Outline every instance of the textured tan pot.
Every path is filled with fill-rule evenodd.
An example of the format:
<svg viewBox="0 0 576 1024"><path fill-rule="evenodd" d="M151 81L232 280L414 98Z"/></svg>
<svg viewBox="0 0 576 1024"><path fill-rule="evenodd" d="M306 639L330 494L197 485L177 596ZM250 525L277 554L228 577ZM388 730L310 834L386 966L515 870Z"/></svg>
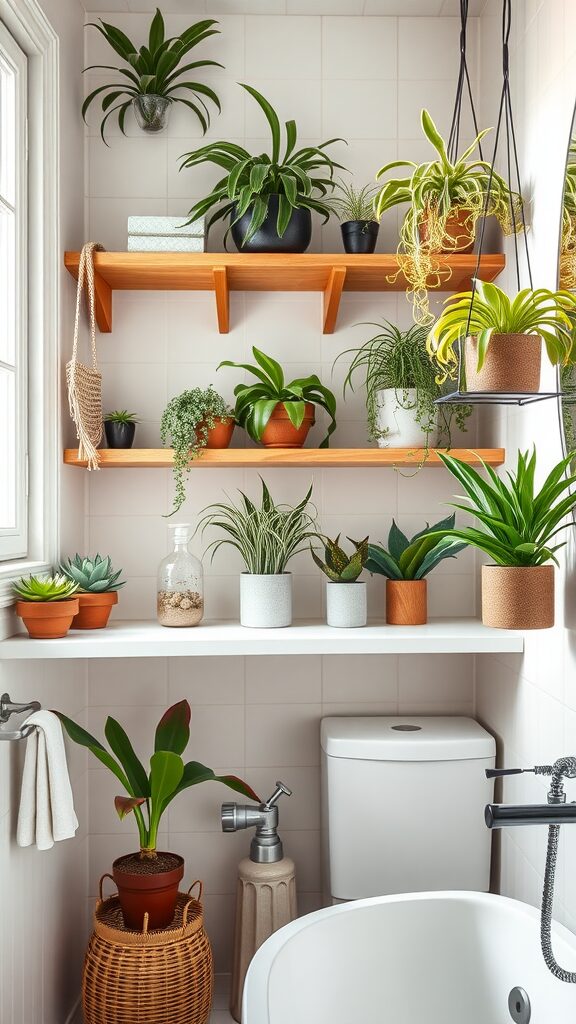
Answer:
<svg viewBox="0 0 576 1024"><path fill-rule="evenodd" d="M315 420L315 408L313 403L306 403L305 415L301 425L298 429L293 426L283 403L278 403L261 435L261 442L265 447L276 448L298 448L304 445L308 433Z"/></svg>
<svg viewBox="0 0 576 1024"><path fill-rule="evenodd" d="M419 580L397 581L386 579L386 623L393 625L416 625L427 624L427 580Z"/></svg>
<svg viewBox="0 0 576 1024"><path fill-rule="evenodd" d="M527 567L482 565L482 624L495 628L510 629L544 629L554 626L554 565Z"/></svg>
<svg viewBox="0 0 576 1024"><path fill-rule="evenodd" d="M513 393L524 392L531 393L539 391L541 366L542 340L539 335L513 334L493 334L488 347L484 364L481 371L477 371L478 345L476 336L467 338L465 344L465 364L466 390L476 392L503 392Z"/></svg>
<svg viewBox="0 0 576 1024"><path fill-rule="evenodd" d="M473 250L475 238L475 231L470 220L471 210L466 208L459 208L447 217L443 242L439 251L443 253L455 253L466 254ZM427 242L429 235L428 218L424 215L418 226L419 235L422 242Z"/></svg>

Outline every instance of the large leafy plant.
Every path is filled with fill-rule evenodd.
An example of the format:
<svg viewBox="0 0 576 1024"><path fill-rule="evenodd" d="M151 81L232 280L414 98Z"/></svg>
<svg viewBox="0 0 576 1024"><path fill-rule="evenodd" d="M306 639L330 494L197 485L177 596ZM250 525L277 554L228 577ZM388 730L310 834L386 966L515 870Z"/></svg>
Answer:
<svg viewBox="0 0 576 1024"><path fill-rule="evenodd" d="M240 553L248 573L266 575L284 573L291 558L304 549L308 540L316 536L315 525L315 510L309 505L312 487L298 504L292 506L275 503L265 482L261 479L262 493L259 506L240 490L240 503L213 503L204 509L198 527L203 536L207 528L216 528L222 530L226 536L212 541L208 546L213 558L217 550L223 545L229 545Z"/></svg>
<svg viewBox="0 0 576 1024"><path fill-rule="evenodd" d="M330 582L339 583L352 583L356 582L366 564L368 557L368 536L360 541L354 541L348 537L354 548L353 554L348 555L340 545L340 535L334 540L319 534L319 538L324 542L324 562L311 547L312 559L328 578Z"/></svg>
<svg viewBox="0 0 576 1024"><path fill-rule="evenodd" d="M535 486L536 454L535 448L531 454L518 451L516 470L507 472L506 478L500 478L490 466L482 464L487 480L474 468L449 455L439 453L440 458L465 491L465 495L453 506L470 514L478 521L478 525L449 530L450 537L476 548L488 555L499 566L537 566L552 560L557 563L556 553L566 543L554 544L554 537L573 524L565 521L576 506L576 476L566 476L574 457L574 452L561 460L549 473L540 489Z"/></svg>
<svg viewBox="0 0 576 1024"><path fill-rule="evenodd" d="M252 439L259 442L266 426L277 405L283 404L291 422L296 429L300 428L305 416L307 402L323 407L330 417L330 422L325 436L318 447L322 448L329 447L329 439L336 427L336 400L332 392L322 384L316 374L286 382L282 368L278 362L253 346L252 351L257 365L238 363L228 360L219 363L218 369L225 366L246 370L258 379L256 384L237 384L234 390L236 398L235 415L237 422L246 429Z"/></svg>
<svg viewBox="0 0 576 1024"><path fill-rule="evenodd" d="M324 150L340 139L332 139L317 146L306 146L297 150L297 128L294 120L285 121L285 140L282 153L282 133L278 115L267 99L252 86L240 83L259 105L265 116L271 133L271 148L269 153L264 152L253 155L237 144L225 141L211 143L184 155L180 170L209 162L224 169L226 173L216 184L209 195L196 203L189 212L189 222L204 216L216 207L207 224L207 232L217 220L230 217L230 226L235 223L248 211L252 211L251 219L243 240L244 246L261 227L267 215L270 197L278 195L277 234L283 238L294 209L305 208L322 215L325 223L329 218L331 210L324 198L332 191L334 169L342 167L330 158Z"/></svg>
<svg viewBox="0 0 576 1024"><path fill-rule="evenodd" d="M512 299L495 284L475 280L475 291L458 293L446 300L446 307L430 331L428 337L428 351L440 367L440 380L456 376L459 363L457 351L460 342L469 336L477 337L477 368L481 371L493 333L539 335L544 339L550 363L557 364L574 360L573 343L573 320L576 310L576 297L570 292L561 290L554 292L544 288L522 290Z"/></svg>
<svg viewBox="0 0 576 1024"><path fill-rule="evenodd" d="M381 545L369 544L366 567L369 572L383 575L391 580L403 581L424 579L443 559L455 557L466 545L466 541L459 541L456 534L452 533L456 517L452 515L431 526L427 524L425 529L417 533L410 539L399 529L394 520L389 532L387 549Z"/></svg>
<svg viewBox="0 0 576 1024"><path fill-rule="evenodd" d="M157 8L150 26L147 45L137 46L118 28L105 22L91 23L104 37L112 49L120 56L127 66L93 65L83 70L114 70L123 80L96 87L85 99L82 110L84 120L91 104L98 96L102 96L101 108L104 115L100 128L103 141L106 122L115 113L121 131L125 135L125 116L134 98L143 95L162 97L171 102L182 103L193 112L205 132L210 122L210 112L204 99L212 101L220 111L220 102L214 90L203 83L181 78L185 73L209 66L224 66L213 60L200 60L182 64L183 59L196 46L220 30L213 27L218 23L213 19L198 21L178 36L166 38L164 19Z"/></svg>
<svg viewBox="0 0 576 1024"><path fill-rule="evenodd" d="M179 510L185 499L185 475L189 472L191 460L198 458L207 444L209 433L215 426L218 419L228 419L233 417L233 412L226 401L210 385L207 389L195 388L186 390L169 401L162 415L160 427L161 442L164 446L170 441L174 450L174 460L173 467L175 486L175 494L172 514Z"/></svg>
<svg viewBox="0 0 576 1024"><path fill-rule="evenodd" d="M186 789L207 781L217 781L257 802L259 798L247 783L232 775L216 776L212 770L199 762L191 761L185 763L182 756L189 742L191 711L188 701L182 700L167 710L156 727L153 753L150 759L150 771L146 770L134 751L131 741L118 721L109 716L105 725L105 736L110 749L61 712L56 713L71 739L78 744L89 749L93 755L113 773L127 793L116 797L114 802L117 813L121 819L133 812L139 833L141 857L155 858L158 832L161 819L171 802Z"/></svg>

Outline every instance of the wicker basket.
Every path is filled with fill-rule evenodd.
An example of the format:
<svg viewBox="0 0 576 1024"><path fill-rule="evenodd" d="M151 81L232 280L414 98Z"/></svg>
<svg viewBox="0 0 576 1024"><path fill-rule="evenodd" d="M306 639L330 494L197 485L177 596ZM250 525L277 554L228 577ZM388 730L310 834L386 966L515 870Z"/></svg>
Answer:
<svg viewBox="0 0 576 1024"><path fill-rule="evenodd" d="M128 930L124 924L117 896L102 900L102 880L100 881L100 897L95 910L94 929L85 957L82 991L85 1024L206 1024L210 1013L213 985L213 968L211 947L204 928L201 900L202 884L196 881L187 893L179 893L175 917L170 928L148 932L146 914L143 932ZM189 895L197 884L199 888L197 898Z"/></svg>

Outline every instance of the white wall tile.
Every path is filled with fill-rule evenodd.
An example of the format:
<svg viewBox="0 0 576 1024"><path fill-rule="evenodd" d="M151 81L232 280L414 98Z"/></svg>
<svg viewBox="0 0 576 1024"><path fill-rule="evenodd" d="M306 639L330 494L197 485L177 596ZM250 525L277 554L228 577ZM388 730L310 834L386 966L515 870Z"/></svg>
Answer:
<svg viewBox="0 0 576 1024"><path fill-rule="evenodd" d="M343 17L325 17L323 21L323 74L326 79L370 79L395 80L397 75L397 20L393 18Z"/></svg>
<svg viewBox="0 0 576 1024"><path fill-rule="evenodd" d="M287 658L266 656L246 659L246 705L256 704L317 703L321 700L321 656L304 656Z"/></svg>
<svg viewBox="0 0 576 1024"><path fill-rule="evenodd" d="M371 82L355 80L333 80L323 91L323 132L330 138L334 136L350 139L370 139L376 137L384 139L392 139L396 137L397 127L397 88L395 82L387 82L382 89L377 91Z"/></svg>
<svg viewBox="0 0 576 1024"><path fill-rule="evenodd" d="M320 704L301 704L279 705L270 704L246 706L246 764L252 766L275 764L281 766L313 766L319 764L319 734Z"/></svg>
<svg viewBox="0 0 576 1024"><path fill-rule="evenodd" d="M323 712L330 714L328 704L335 702L339 703L352 699L358 702L391 701L398 699L398 669L403 660L395 656L365 656L360 660L353 656L333 656L327 655L322 658L322 690Z"/></svg>
<svg viewBox="0 0 576 1024"><path fill-rule="evenodd" d="M284 17L281 21L277 18L261 16L255 17L247 16L245 20L246 28L246 66L251 72L248 84L253 84L254 70L258 69L259 76L266 79L281 78L289 79L293 76L296 54L300 78L320 79L321 73L321 19L313 17Z"/></svg>

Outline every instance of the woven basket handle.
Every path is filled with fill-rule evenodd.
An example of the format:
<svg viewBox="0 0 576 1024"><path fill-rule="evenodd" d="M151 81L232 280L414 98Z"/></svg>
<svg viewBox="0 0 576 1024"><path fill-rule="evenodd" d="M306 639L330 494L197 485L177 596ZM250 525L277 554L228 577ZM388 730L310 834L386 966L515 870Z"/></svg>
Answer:
<svg viewBox="0 0 576 1024"><path fill-rule="evenodd" d="M187 891L187 895L191 895L199 903L201 903L203 888L203 882L198 879L192 883ZM192 891L196 885L198 888L198 893L195 897Z"/></svg>
<svg viewBox="0 0 576 1024"><path fill-rule="evenodd" d="M99 883L99 897L101 904L104 898L103 895L103 884L105 879L108 878L113 881L114 884L116 884L113 876L109 873L104 873L101 877Z"/></svg>
<svg viewBox="0 0 576 1024"><path fill-rule="evenodd" d="M184 934L188 923L188 913L190 908L194 902L201 903L201 899L203 888L203 883L199 880L195 880L188 889L187 894L191 896L191 898L186 904L183 911L182 924L182 934ZM198 894L195 898L192 892L195 886L198 886Z"/></svg>

